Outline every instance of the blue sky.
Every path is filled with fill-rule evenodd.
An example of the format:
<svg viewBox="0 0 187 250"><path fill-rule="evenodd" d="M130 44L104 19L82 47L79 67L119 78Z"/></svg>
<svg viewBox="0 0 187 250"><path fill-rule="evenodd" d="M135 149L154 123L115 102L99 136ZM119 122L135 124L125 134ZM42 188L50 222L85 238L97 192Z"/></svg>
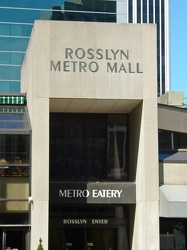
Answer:
<svg viewBox="0 0 187 250"><path fill-rule="evenodd" d="M184 91L184 97L186 97L185 102L187 102L187 0L170 0L170 38L171 36L170 45L171 67L171 90L174 91Z"/></svg>

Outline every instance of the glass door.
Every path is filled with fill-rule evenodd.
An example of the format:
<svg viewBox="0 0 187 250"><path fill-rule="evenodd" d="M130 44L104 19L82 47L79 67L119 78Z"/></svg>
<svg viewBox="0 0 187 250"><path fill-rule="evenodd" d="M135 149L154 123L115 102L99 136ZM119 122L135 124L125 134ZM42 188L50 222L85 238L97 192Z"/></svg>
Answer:
<svg viewBox="0 0 187 250"><path fill-rule="evenodd" d="M1 232L1 237L0 244L1 242L1 247L0 249L4 250L8 249L23 250L29 250L29 238L28 231L21 229L2 229Z"/></svg>
<svg viewBox="0 0 187 250"><path fill-rule="evenodd" d="M107 240L106 229L102 228L89 228L87 229L86 246L86 250L106 250L107 242Z"/></svg>
<svg viewBox="0 0 187 250"><path fill-rule="evenodd" d="M89 228L87 229L86 246L86 250L118 250L118 229L116 228Z"/></svg>
<svg viewBox="0 0 187 250"><path fill-rule="evenodd" d="M119 245L118 230L117 228L66 228L65 231L65 250L119 250L118 243ZM124 234L123 237L124 239Z"/></svg>
<svg viewBox="0 0 187 250"><path fill-rule="evenodd" d="M65 250L84 250L85 248L85 229L83 228L66 228L65 233Z"/></svg>

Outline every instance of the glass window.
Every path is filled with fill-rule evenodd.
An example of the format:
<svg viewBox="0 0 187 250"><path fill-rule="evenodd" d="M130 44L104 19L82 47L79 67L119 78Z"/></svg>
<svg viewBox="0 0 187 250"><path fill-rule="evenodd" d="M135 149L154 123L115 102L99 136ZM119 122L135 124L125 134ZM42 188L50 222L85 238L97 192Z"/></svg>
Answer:
<svg viewBox="0 0 187 250"><path fill-rule="evenodd" d="M6 80L2 81L4 80L0 80L0 91L3 93L20 93L20 81L12 81L8 80L8 81Z"/></svg>
<svg viewBox="0 0 187 250"><path fill-rule="evenodd" d="M149 0L149 23L153 23L153 0Z"/></svg>
<svg viewBox="0 0 187 250"><path fill-rule="evenodd" d="M141 0L137 0L137 23L141 23Z"/></svg>
<svg viewBox="0 0 187 250"><path fill-rule="evenodd" d="M170 149L174 148L174 143L172 133L167 131L159 131L159 149Z"/></svg>
<svg viewBox="0 0 187 250"><path fill-rule="evenodd" d="M0 208L0 224L12 224L10 225L19 224L25 224L29 223L29 219L28 206L28 202L29 201L25 202L25 208L27 208L26 211L22 211L18 209L17 209L16 213L15 211L8 211L5 209L1 210ZM0 206L2 207L2 206L6 207L6 203L2 202L0 202ZM6 211L6 213L3 212Z"/></svg>
<svg viewBox="0 0 187 250"><path fill-rule="evenodd" d="M159 145L159 160L161 161L170 156L178 152L178 149L187 149L187 134L182 133L178 133L170 131L166 131L162 130L164 131L159 131L158 135Z"/></svg>
<svg viewBox="0 0 187 250"><path fill-rule="evenodd" d="M30 189L30 180L29 176L30 170L30 126L29 119L26 106L22 105L0 105L0 224L9 224L13 225L20 224L29 224L29 205L28 200ZM25 96L16 95L18 96L0 96L0 102L2 103L6 102L7 103L12 102L16 103L25 102Z"/></svg>
<svg viewBox="0 0 187 250"><path fill-rule="evenodd" d="M143 23L147 23L147 0L143 0Z"/></svg>
<svg viewBox="0 0 187 250"><path fill-rule="evenodd" d="M160 221L160 249L176 249L185 250L186 248L186 239L187 241L186 235L186 231L187 225L186 220L178 219L165 218L161 218Z"/></svg>
<svg viewBox="0 0 187 250"><path fill-rule="evenodd" d="M2 80L8 79L11 80L20 80L20 73L21 65L19 66L6 66L4 65L0 67L0 76Z"/></svg>
<svg viewBox="0 0 187 250"><path fill-rule="evenodd" d="M22 5L21 4L20 8L11 8L7 9L5 8L0 8L0 17L1 15L0 22L1 20L4 22L9 22L22 23L26 23L33 24L34 22L34 20L36 20L40 19L40 10L32 9L24 9Z"/></svg>
<svg viewBox="0 0 187 250"><path fill-rule="evenodd" d="M0 177L11 177L15 176L18 177L25 177L29 176L30 162L30 126L27 115L26 108L25 106L5 106L1 105L0 108ZM5 189L7 184L5 182L5 187L3 185L2 189ZM8 101L8 97L6 97L6 101Z"/></svg>
<svg viewBox="0 0 187 250"><path fill-rule="evenodd" d="M127 180L127 115L112 115L90 114L53 114L49 115L51 119L50 124L50 170L52 178L83 180L98 180L102 179L115 180Z"/></svg>
<svg viewBox="0 0 187 250"><path fill-rule="evenodd" d="M33 25L32 24L28 25L30 24L22 24L10 23L12 24L8 23L0 23L0 28L1 32L0 34L6 36L30 36Z"/></svg>
<svg viewBox="0 0 187 250"><path fill-rule="evenodd" d="M0 55L0 64L6 64L21 65L24 57L25 53L17 52L10 52L12 53L6 52L2 52L1 50ZM19 69L20 71L20 67L16 67ZM20 73L17 75L20 76ZM13 65L12 67L14 67ZM3 66L2 68L4 68ZM1 67L0 69L1 71ZM2 77L1 78L2 80Z"/></svg>
<svg viewBox="0 0 187 250"><path fill-rule="evenodd" d="M170 131L159 131L159 148L160 150L165 149L172 149L187 148L187 134L182 133L178 133Z"/></svg>
<svg viewBox="0 0 187 250"><path fill-rule="evenodd" d="M0 176L28 176L29 174L29 163L30 159L29 150L29 146L30 140L29 135L13 135L15 134L8 135L4 135L0 134Z"/></svg>
<svg viewBox="0 0 187 250"><path fill-rule="evenodd" d="M129 17L129 23L132 23L133 21L133 10L132 12L133 5L132 0L129 0L129 7L128 11Z"/></svg>
<svg viewBox="0 0 187 250"><path fill-rule="evenodd" d="M18 227L15 225L11 227L0 228L0 241L2 248L1 248L2 250L6 249L27 250L29 249L29 239L28 235L30 230L29 229L28 227Z"/></svg>
<svg viewBox="0 0 187 250"><path fill-rule="evenodd" d="M29 38L25 38L13 37L15 38L7 37L0 37L0 47L2 51L26 51L27 46Z"/></svg>
<svg viewBox="0 0 187 250"><path fill-rule="evenodd" d="M180 139L180 147L184 149L184 148L187 149L187 134L181 134Z"/></svg>

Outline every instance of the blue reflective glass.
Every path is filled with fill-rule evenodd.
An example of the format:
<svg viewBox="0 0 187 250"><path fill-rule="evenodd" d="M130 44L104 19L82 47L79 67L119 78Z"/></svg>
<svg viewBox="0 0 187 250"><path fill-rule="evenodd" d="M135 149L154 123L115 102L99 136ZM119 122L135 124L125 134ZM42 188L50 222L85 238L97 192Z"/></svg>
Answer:
<svg viewBox="0 0 187 250"><path fill-rule="evenodd" d="M0 52L0 64L8 64L21 65L23 61L25 54L26 53L12 52Z"/></svg>
<svg viewBox="0 0 187 250"><path fill-rule="evenodd" d="M162 161L172 155L170 154L172 153L168 154L170 153L167 153L163 154L165 153L160 153L159 156L159 161Z"/></svg>
<svg viewBox="0 0 187 250"><path fill-rule="evenodd" d="M35 19L40 19L40 11L33 10L19 9L1 9L0 7L0 22L10 22L27 23L33 23Z"/></svg>
<svg viewBox="0 0 187 250"><path fill-rule="evenodd" d="M20 93L20 81L0 81L0 92L7 93Z"/></svg>
<svg viewBox="0 0 187 250"><path fill-rule="evenodd" d="M15 114L0 114L0 129L14 129L23 128L23 120L24 116L23 115Z"/></svg>
<svg viewBox="0 0 187 250"><path fill-rule="evenodd" d="M4 24L0 23L0 35L3 36L30 36L32 29L33 25L17 24Z"/></svg>
<svg viewBox="0 0 187 250"><path fill-rule="evenodd" d="M13 0L1 0L1 6L14 7L32 8L49 8L55 4L58 5L62 5L64 2L64 0L44 0L21 0L17 1ZM68 2L69 0L65 0ZM69 1L73 1L71 0Z"/></svg>
<svg viewBox="0 0 187 250"><path fill-rule="evenodd" d="M21 114L14 114L10 113L12 114L8 114L4 113L6 114L0 114L0 121L4 121L2 120L6 121L19 120L23 121L21 120L23 120L23 115Z"/></svg>
<svg viewBox="0 0 187 250"><path fill-rule="evenodd" d="M24 51L26 50L29 38L18 38L4 37L0 37L0 47L1 51Z"/></svg>
<svg viewBox="0 0 187 250"><path fill-rule="evenodd" d="M12 80L20 80L20 72L21 66L0 66L0 79L3 80L7 80L5 79Z"/></svg>

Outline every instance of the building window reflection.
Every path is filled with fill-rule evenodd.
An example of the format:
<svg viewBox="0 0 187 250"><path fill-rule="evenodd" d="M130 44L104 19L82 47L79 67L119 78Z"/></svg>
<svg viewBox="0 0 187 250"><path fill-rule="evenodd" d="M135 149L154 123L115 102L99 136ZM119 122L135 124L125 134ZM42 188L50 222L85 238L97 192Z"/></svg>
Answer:
<svg viewBox="0 0 187 250"><path fill-rule="evenodd" d="M29 135L16 135L0 134L0 176L9 177L22 176L24 177L29 176L29 165L30 167L29 161L30 155L29 148L29 144L30 140Z"/></svg>
<svg viewBox="0 0 187 250"><path fill-rule="evenodd" d="M160 221L160 249L176 249L185 250L186 248L186 232L187 224L185 219L177 219L165 218L161 218Z"/></svg>
<svg viewBox="0 0 187 250"><path fill-rule="evenodd" d="M115 115L93 114L53 114L50 115L51 119L50 126L50 174L51 178L58 178L64 180L103 180L107 179L110 180L128 180L127 153L127 115Z"/></svg>

